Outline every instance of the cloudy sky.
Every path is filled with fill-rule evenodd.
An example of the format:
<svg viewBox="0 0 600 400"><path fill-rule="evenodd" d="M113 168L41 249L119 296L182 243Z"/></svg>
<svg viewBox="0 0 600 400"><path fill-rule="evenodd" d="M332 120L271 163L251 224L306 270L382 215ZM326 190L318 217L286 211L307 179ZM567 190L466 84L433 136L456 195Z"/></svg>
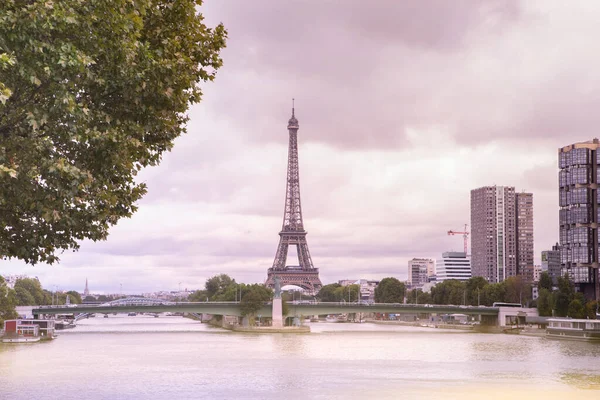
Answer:
<svg viewBox="0 0 600 400"><path fill-rule="evenodd" d="M460 230L469 220L470 189L487 185L505 185L534 193L535 257L558 240L557 148L599 135L600 58L596 51L600 27L600 3L589 1L425 1L295 0L279 1L207 0L202 10L210 27L222 21L229 32L228 46L222 54L225 63L214 82L205 86L204 101L191 109L188 134L180 138L159 167L146 170L141 177L150 188L135 217L119 222L105 243L84 243L79 253L64 253L60 265L32 267L17 261L2 262L0 273L38 276L45 287L82 290L87 276L92 292L118 292L122 282L124 293L201 288L207 278L222 271L243 282L263 282L273 261L282 221L288 144L287 122L294 96L299 123L301 189L305 224L313 260L325 284L343 278L406 278L407 260L413 257L439 257L442 251L462 249L462 236L447 237L448 229Z"/></svg>

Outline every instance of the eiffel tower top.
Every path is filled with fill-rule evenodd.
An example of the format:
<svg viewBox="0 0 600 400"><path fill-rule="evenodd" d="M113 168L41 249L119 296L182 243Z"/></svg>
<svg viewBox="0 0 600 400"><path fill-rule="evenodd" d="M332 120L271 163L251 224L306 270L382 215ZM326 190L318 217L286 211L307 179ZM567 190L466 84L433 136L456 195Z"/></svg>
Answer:
<svg viewBox="0 0 600 400"><path fill-rule="evenodd" d="M288 130L291 129L299 129L299 125L298 121L295 116L294 99L292 99L293 103L292 111L292 115L288 122Z"/></svg>

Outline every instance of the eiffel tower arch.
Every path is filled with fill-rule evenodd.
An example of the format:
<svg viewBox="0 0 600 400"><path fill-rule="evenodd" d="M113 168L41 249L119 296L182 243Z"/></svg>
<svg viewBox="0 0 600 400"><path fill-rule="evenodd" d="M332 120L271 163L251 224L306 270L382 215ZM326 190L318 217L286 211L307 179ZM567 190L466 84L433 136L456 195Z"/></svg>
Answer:
<svg viewBox="0 0 600 400"><path fill-rule="evenodd" d="M291 117L288 122L289 141L286 192L284 213L282 229L279 233L280 238L275 257L272 267L268 269L268 275L265 283L267 287L274 288L275 284L274 280L276 276L280 278L281 286L290 285L298 286L312 293L316 293L322 286L319 276L319 271L313 265L306 238L307 233L304 228L300 195L298 151L297 135L299 128L299 123L295 116L295 110L293 106ZM296 246L298 258L298 265L286 265L289 246Z"/></svg>

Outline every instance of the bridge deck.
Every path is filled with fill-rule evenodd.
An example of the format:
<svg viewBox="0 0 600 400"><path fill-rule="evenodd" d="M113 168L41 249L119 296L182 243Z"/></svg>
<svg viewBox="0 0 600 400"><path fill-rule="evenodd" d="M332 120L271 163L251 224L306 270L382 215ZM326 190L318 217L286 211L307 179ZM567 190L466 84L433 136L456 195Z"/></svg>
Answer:
<svg viewBox="0 0 600 400"><path fill-rule="evenodd" d="M324 302L310 303L293 302L288 303L289 315L315 315L349 313L389 313L398 314L407 313L489 315L497 316L500 310L496 307L487 307L444 305L385 304L381 303L368 304L360 303L334 303ZM96 313L114 313L143 312L161 313L166 312L177 312L200 313L219 315L241 316L241 310L239 302L181 302L179 303L143 305L82 305L60 306L41 306L33 308L32 312L34 315L45 314ZM267 303L256 313L265 317L271 317L271 303Z"/></svg>

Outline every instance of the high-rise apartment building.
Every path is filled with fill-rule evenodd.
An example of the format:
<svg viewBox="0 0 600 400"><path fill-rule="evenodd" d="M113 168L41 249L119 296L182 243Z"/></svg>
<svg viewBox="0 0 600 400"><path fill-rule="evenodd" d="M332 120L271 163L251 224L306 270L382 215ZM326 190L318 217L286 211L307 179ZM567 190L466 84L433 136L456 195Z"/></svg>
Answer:
<svg viewBox="0 0 600 400"><path fill-rule="evenodd" d="M515 193L514 187L498 186L489 186L471 190L471 263L473 276L482 276L490 282L500 282L511 276L515 276L533 267L533 195L529 193Z"/></svg>
<svg viewBox="0 0 600 400"><path fill-rule="evenodd" d="M421 286L428 282L428 277L434 275L435 271L435 265L433 259L419 258L414 258L408 261L408 283L412 286Z"/></svg>
<svg viewBox="0 0 600 400"><path fill-rule="evenodd" d="M600 194L598 190L600 161L600 142L597 138L590 141L572 144L558 149L559 173L559 192L560 260L562 270L568 274L581 291L589 298L600 299L600 279L598 274L599 262L599 240L598 233Z"/></svg>
<svg viewBox="0 0 600 400"><path fill-rule="evenodd" d="M533 213L533 195L530 193L516 193L517 223L516 221L517 245L517 274L522 274L521 271L528 270L533 271L534 261Z"/></svg>
<svg viewBox="0 0 600 400"><path fill-rule="evenodd" d="M561 268L560 253L559 249L560 247L558 243L551 248L551 250L546 250L542 251L541 256L541 261L542 271L547 271L554 285L557 285L558 278L561 274Z"/></svg>
<svg viewBox="0 0 600 400"><path fill-rule="evenodd" d="M465 281L472 277L471 266L471 261L465 252L444 252L441 259L436 260L436 281L443 281L453 279L461 281Z"/></svg>

